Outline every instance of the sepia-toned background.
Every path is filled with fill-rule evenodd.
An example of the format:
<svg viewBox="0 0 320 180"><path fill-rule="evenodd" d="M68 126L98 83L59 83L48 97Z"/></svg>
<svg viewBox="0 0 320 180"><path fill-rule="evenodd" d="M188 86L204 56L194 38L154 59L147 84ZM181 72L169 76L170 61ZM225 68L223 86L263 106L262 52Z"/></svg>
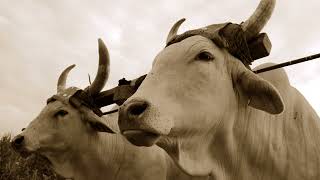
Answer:
<svg viewBox="0 0 320 180"><path fill-rule="evenodd" d="M180 29L180 33L189 29L202 27L211 24L229 21L239 23L247 18L254 10L258 4L259 0L248 0L244 1L234 0L175 0L150 1L100 0L81 1L75 0L15 0L0 0L0 118L0 135L9 132L15 134L28 124L40 111L45 105L46 99L56 92L56 84L58 76L65 67L71 64L77 64L76 68L71 72L67 84L84 88L88 85L88 74L95 76L98 55L97 50L97 38L102 38L108 47L111 58L111 76L105 89L115 86L120 78L132 79L148 72L154 57L164 46L167 34L174 22L183 17L187 19ZM269 61L278 63L320 52L320 2L316 0L284 0L278 0L274 14L264 31L268 33L273 45L271 56L258 61L254 65ZM320 114L320 60L313 61L286 68L291 82L309 101L316 111Z"/></svg>

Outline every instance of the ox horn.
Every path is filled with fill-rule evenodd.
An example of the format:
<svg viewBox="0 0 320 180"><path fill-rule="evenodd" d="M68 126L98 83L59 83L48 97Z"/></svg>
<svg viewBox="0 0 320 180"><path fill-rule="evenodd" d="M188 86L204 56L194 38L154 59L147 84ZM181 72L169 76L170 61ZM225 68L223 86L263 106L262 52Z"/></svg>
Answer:
<svg viewBox="0 0 320 180"><path fill-rule="evenodd" d="M258 6L255 11L250 17L250 18L245 21L242 25L243 30L246 32L246 36L248 41L250 40L260 33L260 32L266 24L270 18L274 9L276 1L277 0L261 0Z"/></svg>
<svg viewBox="0 0 320 180"><path fill-rule="evenodd" d="M66 81L68 74L71 70L72 69L76 66L75 65L74 63L73 65L71 65L64 70L59 77L57 85L57 91L58 93L65 89L66 87Z"/></svg>
<svg viewBox="0 0 320 180"><path fill-rule="evenodd" d="M101 91L105 84L109 76L110 61L109 57L109 53L103 41L99 38L98 40L99 50L99 64L97 74L92 84L85 89L89 94L93 96L98 94Z"/></svg>
<svg viewBox="0 0 320 180"><path fill-rule="evenodd" d="M181 24L187 19L183 18L181 19L174 24L169 33L167 37L166 44L168 44L177 34L178 30L181 25Z"/></svg>

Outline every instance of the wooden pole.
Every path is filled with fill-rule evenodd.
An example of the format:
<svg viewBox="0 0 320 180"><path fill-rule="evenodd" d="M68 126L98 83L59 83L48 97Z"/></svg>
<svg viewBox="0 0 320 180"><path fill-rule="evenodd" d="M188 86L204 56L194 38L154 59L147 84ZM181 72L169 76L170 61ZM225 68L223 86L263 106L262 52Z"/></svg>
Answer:
<svg viewBox="0 0 320 180"><path fill-rule="evenodd" d="M309 56L301 58L287 62L279 64L273 66L267 67L254 71L252 72L256 73L260 73L276 69L292 65L308 61L315 59L320 58L320 53L316 54Z"/></svg>

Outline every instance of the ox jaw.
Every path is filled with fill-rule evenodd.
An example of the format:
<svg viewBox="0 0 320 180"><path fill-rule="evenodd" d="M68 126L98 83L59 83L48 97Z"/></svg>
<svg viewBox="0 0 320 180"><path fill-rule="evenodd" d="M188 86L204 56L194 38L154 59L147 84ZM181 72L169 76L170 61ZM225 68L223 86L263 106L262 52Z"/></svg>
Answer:
<svg viewBox="0 0 320 180"><path fill-rule="evenodd" d="M153 145L157 142L160 137L160 135L155 133L142 130L126 130L122 131L122 133L126 138L129 142L137 146L145 146L149 147Z"/></svg>
<svg viewBox="0 0 320 180"><path fill-rule="evenodd" d="M40 161L44 161L46 162L51 166L52 166L52 162L44 155L41 153L37 151L39 150L29 150L29 149L25 147L18 149L17 149L14 147L12 147L22 158L27 159L34 158L32 157L36 156L42 160Z"/></svg>
<svg viewBox="0 0 320 180"><path fill-rule="evenodd" d="M19 149L21 150L16 150L19 154L20 156L24 158L28 158L30 156L34 154L33 152L29 151L26 149Z"/></svg>

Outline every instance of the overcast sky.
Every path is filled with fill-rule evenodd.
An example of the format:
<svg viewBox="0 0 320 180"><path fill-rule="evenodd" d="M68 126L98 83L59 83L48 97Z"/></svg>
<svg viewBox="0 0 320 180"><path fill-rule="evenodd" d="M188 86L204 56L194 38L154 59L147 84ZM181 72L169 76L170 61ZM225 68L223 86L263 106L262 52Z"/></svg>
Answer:
<svg viewBox="0 0 320 180"><path fill-rule="evenodd" d="M259 0L242 1L236 0L181 0L177 1L167 0L156 1L92 0L88 1L70 0L15 0L0 0L0 100L0 134L8 132L17 133L31 121L45 105L46 99L56 92L57 79L61 71L69 65L73 64L77 65L70 74L67 85L85 88L88 84L87 74L95 75L98 60L97 45L97 38L103 38L110 52L111 60L111 76L105 89L115 86L120 78L132 79L149 71L154 57L164 46L167 34L173 23L184 16L187 20L178 32L182 33L186 30L202 27L211 24L229 21L239 23L249 17L258 4ZM278 63L320 52L320 2L316 0L278 0L273 16L264 30L269 36L273 45L271 56L258 61L255 65L264 62L273 62ZM313 61L286 68L291 82L309 101L316 111L320 115L320 60Z"/></svg>

